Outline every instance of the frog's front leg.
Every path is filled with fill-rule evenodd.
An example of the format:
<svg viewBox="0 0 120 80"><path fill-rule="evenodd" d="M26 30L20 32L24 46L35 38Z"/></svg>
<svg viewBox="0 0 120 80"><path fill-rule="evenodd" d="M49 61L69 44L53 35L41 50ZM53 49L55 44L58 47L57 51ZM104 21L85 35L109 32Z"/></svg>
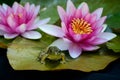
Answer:
<svg viewBox="0 0 120 80"><path fill-rule="evenodd" d="M48 54L41 54L40 57L40 63L45 64L45 60L48 56Z"/></svg>
<svg viewBox="0 0 120 80"><path fill-rule="evenodd" d="M61 59L60 63L63 64L66 62L65 55L64 53L61 53Z"/></svg>

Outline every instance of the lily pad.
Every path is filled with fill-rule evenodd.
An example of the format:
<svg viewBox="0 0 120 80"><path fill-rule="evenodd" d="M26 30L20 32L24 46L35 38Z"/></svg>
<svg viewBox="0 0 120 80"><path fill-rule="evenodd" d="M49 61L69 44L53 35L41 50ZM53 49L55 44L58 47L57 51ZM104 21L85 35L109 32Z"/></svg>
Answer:
<svg viewBox="0 0 120 80"><path fill-rule="evenodd" d="M107 44L108 49L110 49L117 53L120 52L120 36L118 35L117 37L112 40L108 42L107 42L106 46Z"/></svg>
<svg viewBox="0 0 120 80"><path fill-rule="evenodd" d="M41 64L39 60L38 59L39 54L40 56L40 52L41 50L46 48L49 44L46 39L42 40L43 39L36 41L34 41L26 39L20 37L16 39L15 39L11 45L9 46L7 54L8 59L10 64L13 68L13 69L18 70L38 70L43 71L60 70L69 69L74 70L78 70L87 72L100 70L105 68L109 63L117 59L120 56L116 56L105 54L107 55L102 55L98 53L83 53L80 57L75 59L71 59L69 55L68 56L68 52L65 52L66 58L66 63L64 64L59 63L59 61L54 61L46 60L46 64Z"/></svg>
<svg viewBox="0 0 120 80"><path fill-rule="evenodd" d="M7 55L10 65L16 70L39 70L43 71L58 70L68 69L84 71L86 72L95 71L103 69L111 62L115 60L120 57L120 56L115 56L103 51L102 53L103 55L99 54L101 53L97 51L95 52L91 52L87 53L83 52L83 53L80 57L75 59L71 59L68 53L69 52L63 52L66 56L66 63L64 64L62 64L58 61L52 61L48 59L46 60L46 64L41 64L39 59L38 58L39 54L40 55L41 50L45 49L55 38L52 37L47 35L43 35L42 39L38 40L30 40L23 38L19 37L14 40L8 48ZM103 15L108 15L107 22L110 27L116 28L120 28L119 27L120 22L117 23L117 25L116 25L116 21L119 21L119 19L118 17L120 13L119 12L120 7L119 6L119 1L116 2L111 0L99 0L95 2L94 0L72 0L77 7L82 1L83 1L87 2L90 8L90 10L91 12L99 7L103 7L104 8L104 12ZM55 24L59 19L59 17L57 11L57 5L63 6L63 8L66 4L66 0L21 0L21 3L27 3L25 2L35 3L36 5L40 4L41 5L40 18L44 18L51 17L51 19L50 23ZM116 42L117 43L119 40ZM94 1L94 5L93 3Z"/></svg>

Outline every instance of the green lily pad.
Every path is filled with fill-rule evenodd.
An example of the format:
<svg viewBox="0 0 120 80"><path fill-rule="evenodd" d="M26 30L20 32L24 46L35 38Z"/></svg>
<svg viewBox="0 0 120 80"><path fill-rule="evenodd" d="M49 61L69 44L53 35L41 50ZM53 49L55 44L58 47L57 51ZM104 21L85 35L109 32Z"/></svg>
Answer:
<svg viewBox="0 0 120 80"><path fill-rule="evenodd" d="M64 52L66 56L66 63L64 64L59 63L59 61L56 61L46 60L46 64L39 63L41 62L38 59L39 54L40 56L40 52L41 50L46 48L49 44L49 42L47 42L47 40L43 38L43 39L36 41L25 39L20 37L16 39L15 39L11 45L9 47L7 52L7 56L10 64L13 68L13 69L18 70L38 70L43 71L60 70L69 69L74 70L78 70L87 72L100 70L105 68L109 63L117 59L118 57L119 59L119 56L115 56L106 54L107 55L102 55L98 53L90 52L92 53L84 53L83 51L83 53L79 58L75 59L70 58L69 54L67 53L69 52ZM51 36L51 40L53 40L52 38Z"/></svg>
<svg viewBox="0 0 120 80"><path fill-rule="evenodd" d="M115 56L103 51L102 54L104 55L101 55L101 53L97 51L98 52L91 52L87 53L83 52L83 53L80 57L75 59L71 59L68 53L69 52L64 52L66 56L66 63L64 64L59 63L59 61L56 61L46 60L46 64L41 64L39 59L38 61L38 57L40 54L41 50L45 49L45 48L55 40L55 38L47 35L43 35L42 39L38 40L30 40L23 38L19 37L14 40L8 48L7 55L10 65L16 70L39 70L44 71L69 69L76 70L84 71L86 72L95 71L103 69L111 62L115 60L120 57L120 56ZM117 26L115 21L120 21L120 18L118 18L119 14L120 14L119 11L120 7L119 6L120 1L104 0L97 0L96 2L93 0L72 0L77 7L82 1L83 1L87 2L90 8L90 10L91 12L96 9L100 7L103 7L104 9L103 15L107 15L108 17L106 22L107 22L110 27L115 28L119 28L119 26L120 22L117 22ZM51 17L51 19L50 23L54 24L55 23L59 20L59 17L57 11L57 5L59 5L65 7L66 3L66 0L21 0L21 3L29 2L31 3L35 3L36 5L40 4L41 5L40 18L44 18ZM115 45L118 43L119 39L115 40L117 41L113 41L112 45L115 44ZM110 46L108 47L110 50ZM109 43L108 41L107 46ZM114 50L114 48L111 48L112 49ZM93 3L94 1L94 5ZM117 48L118 50L118 47Z"/></svg>
<svg viewBox="0 0 120 80"><path fill-rule="evenodd" d="M110 49L117 53L120 52L120 36L118 35L117 37L112 40L108 42L107 42L106 46L107 44L108 49Z"/></svg>

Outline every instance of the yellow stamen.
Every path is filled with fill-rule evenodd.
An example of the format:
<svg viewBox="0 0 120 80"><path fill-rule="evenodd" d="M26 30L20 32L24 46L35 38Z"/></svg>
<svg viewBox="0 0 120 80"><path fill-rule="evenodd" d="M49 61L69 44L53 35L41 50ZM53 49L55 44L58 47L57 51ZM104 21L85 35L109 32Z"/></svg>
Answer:
<svg viewBox="0 0 120 80"><path fill-rule="evenodd" d="M90 24L81 18L82 19L76 18L74 18L71 23L72 28L74 32L74 33L79 34L90 34L93 30L91 28Z"/></svg>

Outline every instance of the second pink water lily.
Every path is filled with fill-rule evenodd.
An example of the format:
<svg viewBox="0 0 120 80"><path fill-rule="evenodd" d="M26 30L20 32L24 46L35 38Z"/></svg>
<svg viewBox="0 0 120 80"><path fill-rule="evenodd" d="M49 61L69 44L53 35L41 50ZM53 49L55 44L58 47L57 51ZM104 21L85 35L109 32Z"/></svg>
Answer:
<svg viewBox="0 0 120 80"><path fill-rule="evenodd" d="M23 6L16 2L15 1L12 7L11 7L5 4L1 5L0 6L0 35L7 39L11 39L17 37L17 36L21 36L25 38L32 39L37 39L41 38L42 35L38 32L34 30L38 28L38 26L43 25L45 25L49 20L49 18L41 20L39 20L37 16L39 12L40 6L38 6L40 5L36 6L33 4L29 5L31 4L27 3L26 2L25 6Z"/></svg>
<svg viewBox="0 0 120 80"><path fill-rule="evenodd" d="M74 4L70 0L67 1L67 5L66 12L62 7L58 6L58 11L61 21L61 26L63 27L59 27L54 25L50 25L40 26L39 28L43 31L49 34L60 38L58 39L51 44L51 46L57 46L59 49L64 50L68 50L71 57L73 58L77 58L82 52L83 51L92 51L98 49L99 47L98 45L102 44L116 37L116 35L112 33L106 32L104 32L105 29L107 25L106 24L102 24L105 22L106 18L106 16L102 17L101 16L103 9L104 8L99 8L90 14L89 9L87 3L84 2L79 5L78 8L75 8Z"/></svg>

